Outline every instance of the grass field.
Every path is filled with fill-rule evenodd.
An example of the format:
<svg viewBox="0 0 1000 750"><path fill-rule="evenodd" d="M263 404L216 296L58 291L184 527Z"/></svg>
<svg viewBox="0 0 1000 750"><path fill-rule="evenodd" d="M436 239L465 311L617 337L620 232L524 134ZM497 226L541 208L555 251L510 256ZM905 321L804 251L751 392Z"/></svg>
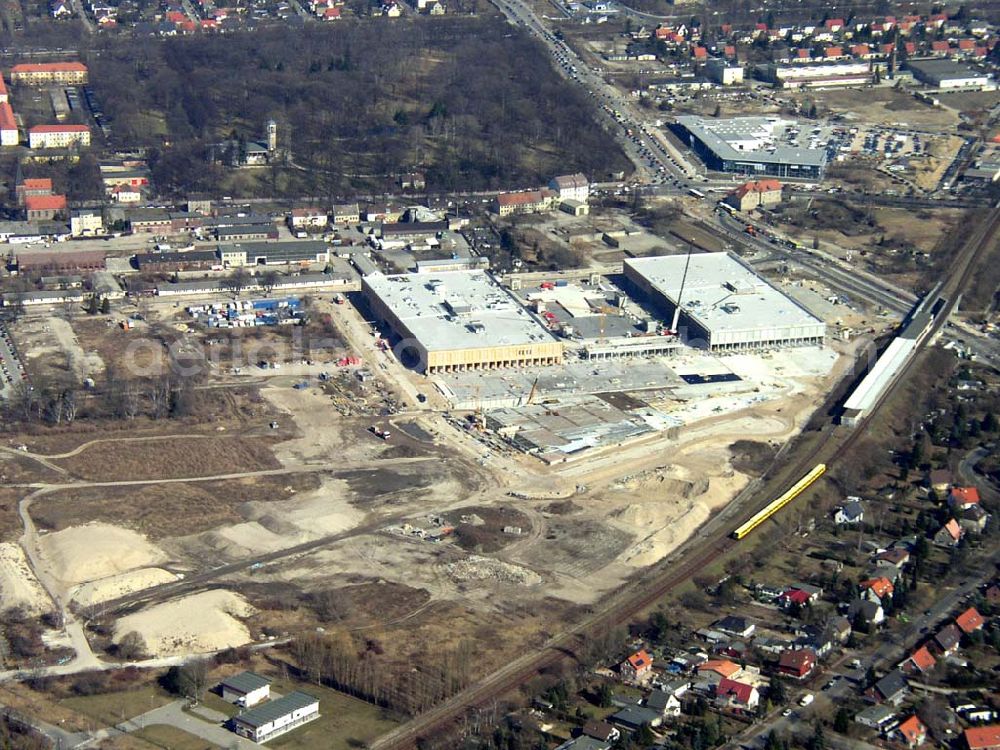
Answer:
<svg viewBox="0 0 1000 750"><path fill-rule="evenodd" d="M72 710L90 717L104 725L113 726L148 711L171 702L175 698L156 686L147 685L128 690L85 696L70 697L62 700L60 704Z"/></svg>
<svg viewBox="0 0 1000 750"><path fill-rule="evenodd" d="M174 727L160 724L148 726L134 734L148 743L157 747L166 748L170 750L211 750L219 746Z"/></svg>
<svg viewBox="0 0 1000 750"><path fill-rule="evenodd" d="M309 750L321 747L330 750L346 750L363 746L372 739L393 729L399 723L387 717L379 708L336 691L316 685L279 680L271 684L274 691L284 694L297 690L308 693L319 699L320 718L285 735L268 742L268 747Z"/></svg>
<svg viewBox="0 0 1000 750"><path fill-rule="evenodd" d="M264 441L245 439L220 435L161 439L157 440L121 442L102 442L89 446L74 456L58 460L59 464L80 478L92 481L112 481L131 478L160 479L207 476L277 468L279 464Z"/></svg>

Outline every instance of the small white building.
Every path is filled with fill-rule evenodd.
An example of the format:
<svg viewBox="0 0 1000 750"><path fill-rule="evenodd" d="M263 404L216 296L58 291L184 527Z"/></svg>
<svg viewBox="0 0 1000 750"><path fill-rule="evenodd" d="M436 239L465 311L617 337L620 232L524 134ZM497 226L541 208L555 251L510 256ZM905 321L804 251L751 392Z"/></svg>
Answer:
<svg viewBox="0 0 1000 750"><path fill-rule="evenodd" d="M222 680L220 684L222 698L226 701L245 708L250 708L270 698L270 679L249 671L245 671Z"/></svg>
<svg viewBox="0 0 1000 750"><path fill-rule="evenodd" d="M258 743L262 743L288 732L320 717L318 699L305 693L296 691L237 716L232 719L235 734Z"/></svg>

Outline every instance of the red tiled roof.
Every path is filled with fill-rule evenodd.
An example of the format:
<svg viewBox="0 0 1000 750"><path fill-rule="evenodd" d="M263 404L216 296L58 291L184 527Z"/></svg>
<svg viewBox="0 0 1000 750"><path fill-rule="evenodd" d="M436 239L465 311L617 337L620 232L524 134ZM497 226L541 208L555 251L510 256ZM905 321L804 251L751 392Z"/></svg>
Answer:
<svg viewBox="0 0 1000 750"><path fill-rule="evenodd" d="M48 178L28 178L23 180L22 186L24 190L46 190L51 191L53 187L52 179Z"/></svg>
<svg viewBox="0 0 1000 750"><path fill-rule="evenodd" d="M9 102L0 102L0 129L5 130L17 130L17 125L13 109Z"/></svg>
<svg viewBox="0 0 1000 750"><path fill-rule="evenodd" d="M898 727L898 731L908 743L915 744L926 735L926 729L917 716L913 715L901 723Z"/></svg>
<svg viewBox="0 0 1000 750"><path fill-rule="evenodd" d="M53 73L60 72L87 72L87 67L83 63L77 62L54 62L52 63L24 63L16 65L12 68L12 73L38 73L49 72Z"/></svg>
<svg viewBox="0 0 1000 750"><path fill-rule="evenodd" d="M994 724L985 726L977 727L966 729L963 736L970 750L986 750L984 749L1000 746L1000 724Z"/></svg>
<svg viewBox="0 0 1000 750"><path fill-rule="evenodd" d="M511 206L524 205L534 203L538 203L546 197L547 191L542 190L538 191L528 191L505 193L498 194L497 201L500 206Z"/></svg>
<svg viewBox="0 0 1000 750"><path fill-rule="evenodd" d="M779 666L784 669L792 670L799 674L804 674L811 670L816 664L816 653L811 649L799 649L797 650L787 650L782 653L779 659Z"/></svg>
<svg viewBox="0 0 1000 750"><path fill-rule="evenodd" d="M738 702L745 705L749 704L754 688L752 685L725 678L720 681L715 694L722 696L731 695L735 697Z"/></svg>
<svg viewBox="0 0 1000 750"><path fill-rule="evenodd" d="M962 534L961 528L956 520L952 518L945 524L943 528L948 531L948 532L953 539L958 540L961 538Z"/></svg>
<svg viewBox="0 0 1000 750"><path fill-rule="evenodd" d="M838 18L836 19L827 19L825 22L825 27L828 29L832 29L836 27L844 27L844 20Z"/></svg>
<svg viewBox="0 0 1000 750"><path fill-rule="evenodd" d="M927 671L933 667L935 663L935 659L926 646L923 646L912 653L909 659L918 670L922 672Z"/></svg>
<svg viewBox="0 0 1000 750"><path fill-rule="evenodd" d="M641 650L628 657L627 661L632 667L638 671L652 664L652 660L645 650Z"/></svg>
<svg viewBox="0 0 1000 750"><path fill-rule="evenodd" d="M66 196L62 195L31 195L25 197L25 207L27 211L38 210L65 210L67 206Z"/></svg>
<svg viewBox="0 0 1000 750"><path fill-rule="evenodd" d="M8 91L4 80L2 76L0 76L0 95L7 95Z"/></svg>
<svg viewBox="0 0 1000 750"><path fill-rule="evenodd" d="M716 672L725 678L729 678L734 674L738 673L741 669L738 665L728 660L715 659L707 661L697 667L697 671L701 672L706 671Z"/></svg>
<svg viewBox="0 0 1000 750"><path fill-rule="evenodd" d="M79 125L70 124L66 125L38 125L31 128L28 133L39 133L43 134L54 133L76 133L89 132L89 128L84 125Z"/></svg>
<svg viewBox="0 0 1000 750"><path fill-rule="evenodd" d="M888 578L880 577L861 582L860 587L862 590L871 589L880 599L887 595L891 595L894 590L894 586Z"/></svg>
<svg viewBox="0 0 1000 750"><path fill-rule="evenodd" d="M936 40L931 42L931 49L934 51L947 51L951 48L949 42L942 40Z"/></svg>
<svg viewBox="0 0 1000 750"><path fill-rule="evenodd" d="M825 49L825 57L836 57L843 56L843 51L842 47L836 46L832 46Z"/></svg>
<svg viewBox="0 0 1000 750"><path fill-rule="evenodd" d="M970 633L983 627L984 619L975 607L970 607L954 619L956 624L964 633Z"/></svg>
<svg viewBox="0 0 1000 750"><path fill-rule="evenodd" d="M976 487L953 487L949 494L949 499L953 504L968 505L980 504L980 496Z"/></svg>

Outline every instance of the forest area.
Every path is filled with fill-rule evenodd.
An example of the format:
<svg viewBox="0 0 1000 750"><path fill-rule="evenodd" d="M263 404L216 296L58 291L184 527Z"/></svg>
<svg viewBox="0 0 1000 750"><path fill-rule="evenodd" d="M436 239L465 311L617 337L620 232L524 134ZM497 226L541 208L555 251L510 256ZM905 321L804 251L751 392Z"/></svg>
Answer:
<svg viewBox="0 0 1000 750"><path fill-rule="evenodd" d="M116 38L98 39L88 55L92 84L114 128L114 147L147 147L159 190L179 195L197 192L243 195L345 195L361 190L376 192L389 188L395 175L415 169L425 172L429 190L490 189L544 184L553 174L581 171L598 180L629 165L585 95L559 78L541 45L496 17L421 19L404 23L370 23L336 27L276 28L218 38L199 36L159 40ZM289 152L279 165L233 171L209 160L213 145L232 137L259 142L269 119L277 121L279 149Z"/></svg>

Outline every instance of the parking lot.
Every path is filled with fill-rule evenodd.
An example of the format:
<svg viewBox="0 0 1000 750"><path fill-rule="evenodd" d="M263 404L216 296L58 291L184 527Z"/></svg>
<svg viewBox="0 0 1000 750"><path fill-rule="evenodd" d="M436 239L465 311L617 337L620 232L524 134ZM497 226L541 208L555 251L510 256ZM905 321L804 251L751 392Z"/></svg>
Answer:
<svg viewBox="0 0 1000 750"><path fill-rule="evenodd" d="M0 381L0 396L8 398L12 388L24 378L24 369L21 363L6 323L0 321L0 373L3 377Z"/></svg>

